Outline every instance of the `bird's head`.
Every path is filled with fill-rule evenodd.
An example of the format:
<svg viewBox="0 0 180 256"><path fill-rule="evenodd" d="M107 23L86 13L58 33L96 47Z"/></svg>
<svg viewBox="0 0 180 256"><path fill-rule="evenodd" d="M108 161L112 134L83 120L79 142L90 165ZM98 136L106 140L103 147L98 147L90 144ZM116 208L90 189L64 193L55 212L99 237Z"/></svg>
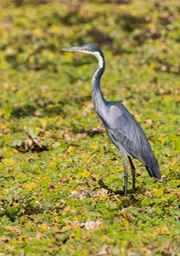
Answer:
<svg viewBox="0 0 180 256"><path fill-rule="evenodd" d="M78 52L89 54L95 56L98 60L100 68L101 67L103 67L104 63L104 59L103 54L101 50L97 45L93 44L83 44L85 45L75 47L65 48L62 49L63 51Z"/></svg>
<svg viewBox="0 0 180 256"><path fill-rule="evenodd" d="M64 51L67 51L80 52L94 55L95 52L101 52L100 48L96 45L94 44L83 44L85 45L75 47L65 48L61 49Z"/></svg>

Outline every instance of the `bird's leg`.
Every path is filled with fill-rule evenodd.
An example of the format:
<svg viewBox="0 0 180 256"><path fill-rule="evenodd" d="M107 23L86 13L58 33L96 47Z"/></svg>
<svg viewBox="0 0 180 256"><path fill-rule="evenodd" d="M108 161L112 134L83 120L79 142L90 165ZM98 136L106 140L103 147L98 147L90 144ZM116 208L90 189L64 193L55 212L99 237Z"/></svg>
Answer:
<svg viewBox="0 0 180 256"><path fill-rule="evenodd" d="M127 196L128 188L128 171L126 158L126 154L123 148L120 149L121 151L122 158L124 170L124 195Z"/></svg>
<svg viewBox="0 0 180 256"><path fill-rule="evenodd" d="M132 180L132 189L135 190L135 167L130 157L128 156L129 161L131 166Z"/></svg>

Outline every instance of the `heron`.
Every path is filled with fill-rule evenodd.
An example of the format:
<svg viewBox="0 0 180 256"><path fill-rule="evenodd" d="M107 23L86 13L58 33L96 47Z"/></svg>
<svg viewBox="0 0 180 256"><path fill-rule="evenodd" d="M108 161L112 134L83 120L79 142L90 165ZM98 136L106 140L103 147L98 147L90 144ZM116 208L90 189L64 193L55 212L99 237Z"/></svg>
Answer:
<svg viewBox="0 0 180 256"><path fill-rule="evenodd" d="M105 68L105 60L104 55L98 45L92 44L85 44L81 46L67 48L63 48L62 50L72 52L79 52L92 55L97 58L98 62L98 67L93 76L92 81L92 98L95 109L103 124L111 140L114 144L120 151L122 158L123 167L124 171L124 188L123 186L124 195L127 196L128 190L128 160L129 160L132 177L132 189L135 190L136 189L135 182L136 181L135 174L135 167L133 163L132 158L138 159L142 164L144 164L150 176L156 180L161 179L161 174L159 168L158 162L152 151L151 147L145 134L139 124L134 117L123 104L117 101L107 101L102 94L100 86L101 78L104 72Z"/></svg>

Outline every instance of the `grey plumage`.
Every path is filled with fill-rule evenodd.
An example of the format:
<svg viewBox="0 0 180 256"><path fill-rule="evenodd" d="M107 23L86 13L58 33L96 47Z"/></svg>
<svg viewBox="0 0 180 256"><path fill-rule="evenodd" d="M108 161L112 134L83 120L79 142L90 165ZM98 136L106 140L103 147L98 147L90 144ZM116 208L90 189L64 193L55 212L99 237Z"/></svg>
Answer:
<svg viewBox="0 0 180 256"><path fill-rule="evenodd" d="M139 124L126 108L119 102L113 101L106 101L104 98L100 89L100 80L105 68L105 62L103 54L99 47L93 44L87 44L82 46L62 49L63 50L70 51L81 52L89 54L94 55L98 60L99 67L94 74L92 81L92 97L95 108L96 111L103 123L110 138L115 145L120 151L122 156L124 171L124 194L127 195L128 178L128 174L127 163L126 158L128 157L130 163L132 174L132 186L135 190L135 168L132 161L131 157L137 158L139 160L145 165L148 172L150 176L161 180L161 176L157 160L154 155L151 148L147 138Z"/></svg>

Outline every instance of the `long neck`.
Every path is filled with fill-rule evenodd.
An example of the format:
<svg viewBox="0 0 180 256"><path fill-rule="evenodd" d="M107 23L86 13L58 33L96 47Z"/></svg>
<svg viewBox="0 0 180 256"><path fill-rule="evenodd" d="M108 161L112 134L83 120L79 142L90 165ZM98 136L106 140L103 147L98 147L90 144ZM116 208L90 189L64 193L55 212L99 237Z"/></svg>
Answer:
<svg viewBox="0 0 180 256"><path fill-rule="evenodd" d="M93 55L98 59L98 68L94 74L92 80L92 98L96 111L99 115L102 115L102 109L106 108L105 107L105 102L106 102L102 94L100 87L100 80L105 68L105 61L103 55L99 53Z"/></svg>

